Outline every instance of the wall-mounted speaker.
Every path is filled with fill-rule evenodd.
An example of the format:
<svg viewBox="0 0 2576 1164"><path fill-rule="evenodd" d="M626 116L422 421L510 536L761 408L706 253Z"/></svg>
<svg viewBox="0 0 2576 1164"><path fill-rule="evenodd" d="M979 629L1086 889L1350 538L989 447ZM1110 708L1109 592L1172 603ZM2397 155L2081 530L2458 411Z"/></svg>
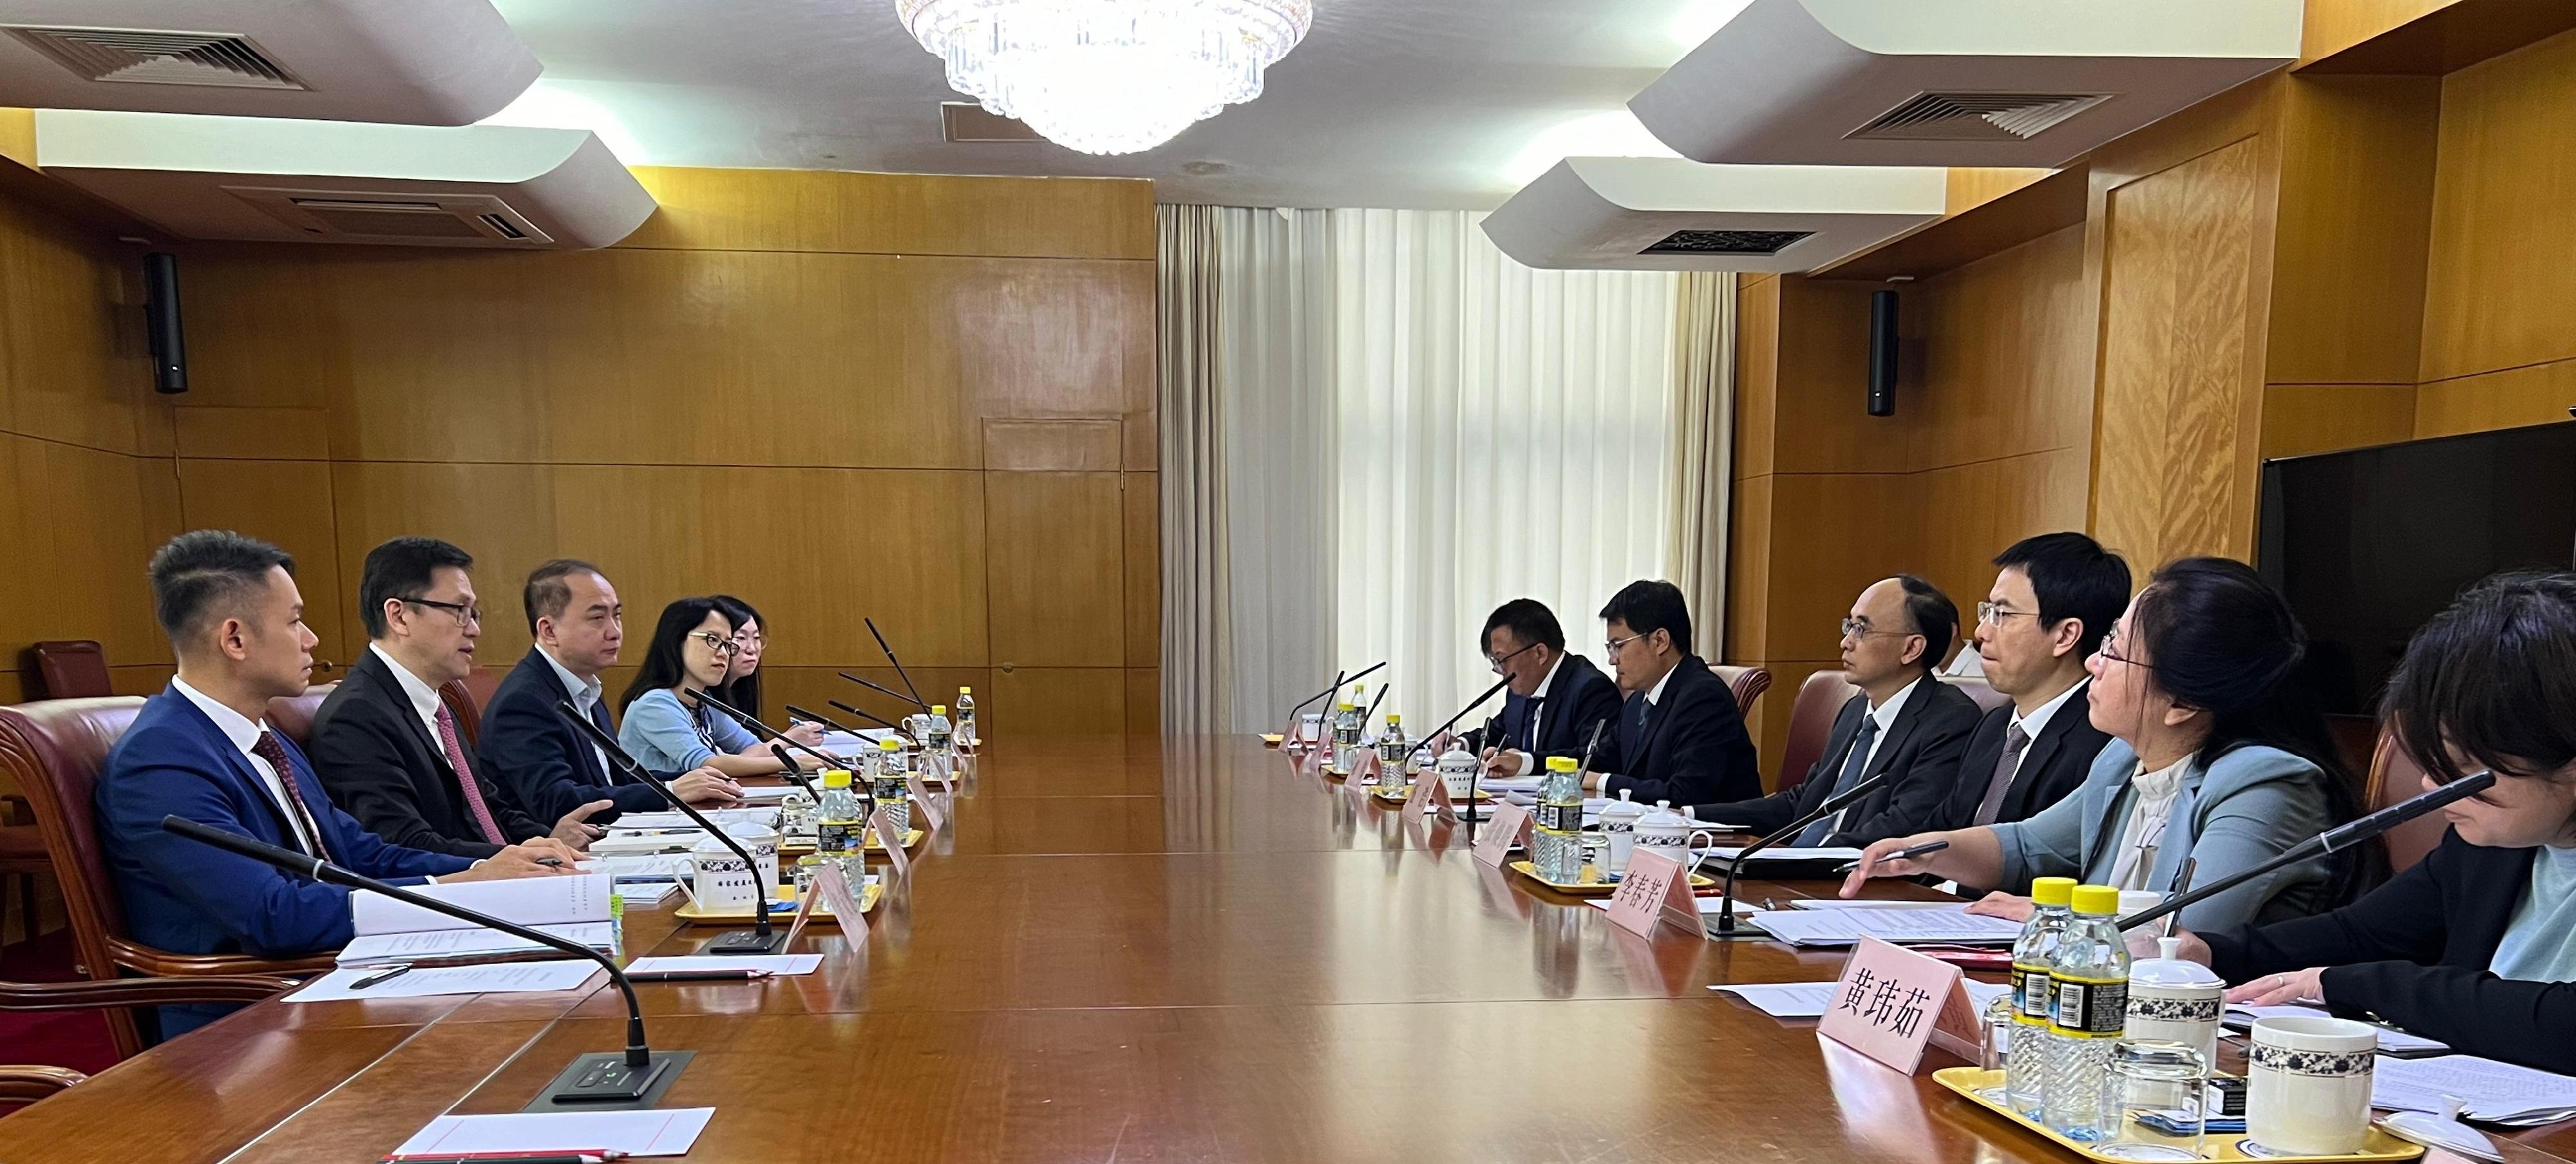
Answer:
<svg viewBox="0 0 2576 1164"><path fill-rule="evenodd" d="M145 255L144 266L146 293L147 337L152 361L155 390L165 394L185 393L188 388L176 257L164 251Z"/></svg>
<svg viewBox="0 0 2576 1164"><path fill-rule="evenodd" d="M1870 416L1884 417L1895 414L1898 371L1898 294L1894 290L1883 289L1872 292L1870 307L1870 324L1867 411Z"/></svg>

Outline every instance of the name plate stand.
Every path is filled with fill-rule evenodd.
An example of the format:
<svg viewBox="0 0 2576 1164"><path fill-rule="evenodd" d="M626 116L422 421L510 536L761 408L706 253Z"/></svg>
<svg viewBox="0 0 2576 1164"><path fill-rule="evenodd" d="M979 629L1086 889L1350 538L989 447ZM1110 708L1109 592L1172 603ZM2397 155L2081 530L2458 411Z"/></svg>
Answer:
<svg viewBox="0 0 2576 1164"><path fill-rule="evenodd" d="M1705 940L1706 930L1689 887L1687 870L1677 859L1641 846L1632 852L1629 865L1607 908L1611 922L1650 940L1661 923L1669 921Z"/></svg>
<svg viewBox="0 0 2576 1164"><path fill-rule="evenodd" d="M821 896L820 892L809 890L798 903L798 908L787 934L780 947L783 952L792 946L809 921Z"/></svg>
<svg viewBox="0 0 2576 1164"><path fill-rule="evenodd" d="M909 857L904 845L904 834L890 829L887 815L883 808L871 809L869 818L870 826L885 847L892 867L898 876L908 876Z"/></svg>
<svg viewBox="0 0 2576 1164"><path fill-rule="evenodd" d="M1498 869L1503 866L1512 847L1526 842L1533 821L1523 807L1506 802L1497 805L1486 828L1478 834L1473 851L1474 858L1484 865Z"/></svg>
<svg viewBox="0 0 2576 1164"><path fill-rule="evenodd" d="M832 910L834 918L853 945L863 944L869 932L860 896L863 890L851 886L839 865L827 862L814 876L812 898L818 899ZM799 926L803 923L803 913L811 910L813 901L800 904Z"/></svg>
<svg viewBox="0 0 2576 1164"><path fill-rule="evenodd" d="M1441 819L1454 824L1459 818L1445 783L1435 771L1424 771L1416 776L1402 809L1409 820L1427 812L1436 812Z"/></svg>
<svg viewBox="0 0 2576 1164"><path fill-rule="evenodd" d="M933 833L943 828L943 817L918 773L907 775L908 790Z"/></svg>
<svg viewBox="0 0 2576 1164"><path fill-rule="evenodd" d="M1909 1076L1918 1072L1927 1045L1936 1045L1973 1063L1980 1058L1981 1024L1958 967L1873 938L1862 938L1847 961L1819 1027L1819 1035L1840 1042Z"/></svg>

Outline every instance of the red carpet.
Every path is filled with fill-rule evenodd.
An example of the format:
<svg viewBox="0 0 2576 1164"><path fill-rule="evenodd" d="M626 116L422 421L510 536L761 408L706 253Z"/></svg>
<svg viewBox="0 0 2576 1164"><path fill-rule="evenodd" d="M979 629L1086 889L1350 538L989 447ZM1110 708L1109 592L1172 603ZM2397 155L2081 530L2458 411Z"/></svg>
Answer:
<svg viewBox="0 0 2576 1164"><path fill-rule="evenodd" d="M0 1063L53 1065L94 1074L117 1062L103 1015L93 1011L0 1012ZM0 949L0 979L19 981L66 981L75 979L70 932L66 929Z"/></svg>

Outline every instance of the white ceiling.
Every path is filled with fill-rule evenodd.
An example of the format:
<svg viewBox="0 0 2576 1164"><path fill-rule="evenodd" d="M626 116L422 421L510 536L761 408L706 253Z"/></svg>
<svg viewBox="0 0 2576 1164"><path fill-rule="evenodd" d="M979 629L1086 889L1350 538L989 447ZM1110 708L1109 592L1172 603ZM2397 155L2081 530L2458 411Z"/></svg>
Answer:
<svg viewBox="0 0 2576 1164"><path fill-rule="evenodd" d="M545 67L544 80L502 120L595 129L630 164L1153 178L1159 201L1253 205L1492 209L1565 154L1671 154L1636 125L1624 104L1743 6L1746 0L1318 0L1309 37L1270 73L1266 95L1199 124L1151 153L1097 158L1045 143L951 144L942 141L938 102L961 99L946 86L940 61L920 48L895 19L892 0L493 0Z"/></svg>

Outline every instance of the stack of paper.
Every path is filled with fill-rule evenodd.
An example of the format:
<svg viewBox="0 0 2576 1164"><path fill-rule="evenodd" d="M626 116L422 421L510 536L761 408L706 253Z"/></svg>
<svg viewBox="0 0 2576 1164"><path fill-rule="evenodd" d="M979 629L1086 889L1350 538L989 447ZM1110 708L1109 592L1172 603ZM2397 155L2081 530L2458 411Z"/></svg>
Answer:
<svg viewBox="0 0 2576 1164"><path fill-rule="evenodd" d="M356 937L338 954L339 965L360 966L459 960L530 953L551 947L367 891L357 891L350 899ZM593 874L420 886L413 891L610 953L615 952L615 933L610 917L612 885L607 874Z"/></svg>
<svg viewBox="0 0 2576 1164"><path fill-rule="evenodd" d="M685 830L698 829L695 821L681 811L622 813L611 826L615 831L666 829ZM700 811L717 825L750 824L774 826L778 818L778 810L770 805Z"/></svg>
<svg viewBox="0 0 2576 1164"><path fill-rule="evenodd" d="M1967 914L1961 905L1942 909L1848 909L1755 911L1746 916L1752 925L1794 946L1848 946L1867 936L1896 944L2010 944L2018 937L2023 924L1999 918Z"/></svg>
<svg viewBox="0 0 2576 1164"><path fill-rule="evenodd" d="M2318 1008L2294 1005L2258 1006L2236 1004L2228 1007L2224 1019L2226 1026L2249 1029L2256 1019L2283 1017L2328 1017L2327 1012ZM2389 1055L2448 1050L2447 1044L2387 1027L2379 1027L2378 1032L2378 1050Z"/></svg>
<svg viewBox="0 0 2576 1164"><path fill-rule="evenodd" d="M2513 1126L2536 1126L2576 1116L2576 1080L2569 1077L2470 1056L2452 1055L2418 1059L2378 1058L2375 1065L2372 1100L2374 1107L2408 1111L2440 1111L2446 1094L2464 1099L2463 1115L2479 1121Z"/></svg>
<svg viewBox="0 0 2576 1164"><path fill-rule="evenodd" d="M714 1107L605 1112L488 1114L439 1116L394 1151L391 1159L432 1158L453 1159L501 1155L572 1154L610 1152L639 1157L686 1155L715 1111Z"/></svg>
<svg viewBox="0 0 2576 1164"><path fill-rule="evenodd" d="M563 960L415 968L386 979L383 970L365 967L343 967L314 980L282 999L294 1003L471 994L556 992L586 988L606 973L590 961Z"/></svg>
<svg viewBox="0 0 2576 1164"><path fill-rule="evenodd" d="M1837 983L1830 981L1780 984L1726 984L1709 986L1709 990L1734 994L1775 1018L1821 1018L1829 1008ZM1980 1013L1995 998L2011 993L2009 984L1962 979Z"/></svg>

